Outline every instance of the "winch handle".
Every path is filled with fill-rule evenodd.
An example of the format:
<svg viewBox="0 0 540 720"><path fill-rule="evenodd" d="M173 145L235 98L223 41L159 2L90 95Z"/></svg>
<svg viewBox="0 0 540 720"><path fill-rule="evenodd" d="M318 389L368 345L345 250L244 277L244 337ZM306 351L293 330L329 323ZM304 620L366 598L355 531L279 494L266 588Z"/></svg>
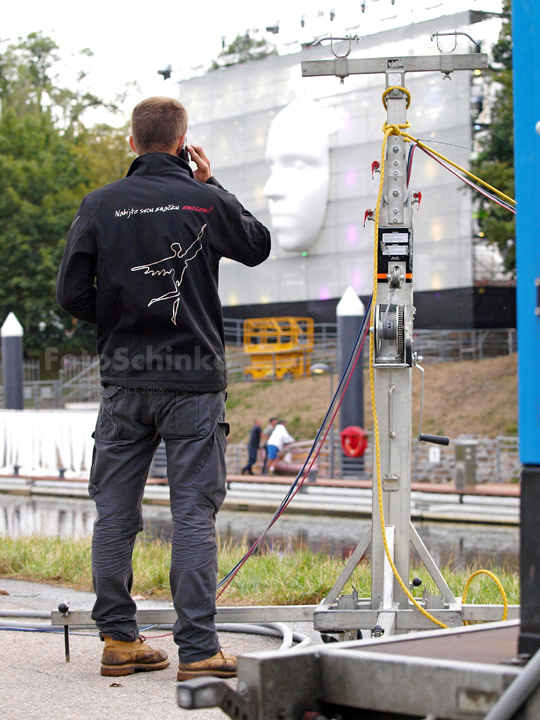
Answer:
<svg viewBox="0 0 540 720"><path fill-rule="evenodd" d="M449 446L450 438L445 436L433 435L421 434L417 437L419 441L428 442L445 446Z"/></svg>
<svg viewBox="0 0 540 720"><path fill-rule="evenodd" d="M413 365L421 371L421 388L420 407L419 428L418 441L429 442L440 445L448 446L451 438L444 436L423 434L421 431L422 427L423 404L424 398L424 369L419 363L424 359L415 352L413 355Z"/></svg>

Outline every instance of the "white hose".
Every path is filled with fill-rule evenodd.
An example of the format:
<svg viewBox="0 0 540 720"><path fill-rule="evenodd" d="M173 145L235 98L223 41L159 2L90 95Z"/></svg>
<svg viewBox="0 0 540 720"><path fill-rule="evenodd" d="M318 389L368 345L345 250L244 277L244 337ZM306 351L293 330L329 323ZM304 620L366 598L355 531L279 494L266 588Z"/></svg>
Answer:
<svg viewBox="0 0 540 720"><path fill-rule="evenodd" d="M235 632L251 634L257 634L278 637L283 637L283 642L279 650L296 649L311 644L311 639L307 636L290 630L285 624L281 623L249 624L233 623L217 623L216 630L223 632ZM292 648L292 642L299 643ZM289 639L289 634L293 637L291 643Z"/></svg>
<svg viewBox="0 0 540 720"><path fill-rule="evenodd" d="M284 638L279 649L281 651L303 647L311 644L311 639L306 635L292 631L285 623L246 624L238 623L216 623L216 631L226 632L264 635ZM36 631L49 631L62 632L62 626L54 626L44 623L28 623L0 621L0 630L5 629ZM46 619L51 617L51 612L29 611L17 611L0 611L0 617L42 618ZM95 629L95 626L85 625L76 625L69 628L88 629ZM155 624L152 628L172 629L172 625Z"/></svg>
<svg viewBox="0 0 540 720"><path fill-rule="evenodd" d="M30 618L34 618L51 619L51 611L33 611L11 610L0 610L0 617L7 617Z"/></svg>

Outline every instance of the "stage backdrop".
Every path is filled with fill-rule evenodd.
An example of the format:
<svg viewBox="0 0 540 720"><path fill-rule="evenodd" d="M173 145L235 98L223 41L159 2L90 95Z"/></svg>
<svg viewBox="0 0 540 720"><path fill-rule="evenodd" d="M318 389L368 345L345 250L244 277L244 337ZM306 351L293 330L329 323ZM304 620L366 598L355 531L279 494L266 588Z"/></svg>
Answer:
<svg viewBox="0 0 540 720"><path fill-rule="evenodd" d="M372 178L371 163L380 159L383 123L387 117L381 99L385 86L384 75L350 76L341 84L338 78L301 78L301 61L332 58L330 48L319 46L301 52L222 69L179 83L179 97L189 112L188 141L202 145L209 156L215 177L273 232L272 256L262 266L252 269L227 260L221 262L220 293L225 312L236 306L249 306L262 314L266 304L304 304L339 299L349 284L364 298L372 291L373 222L364 222L364 212L375 207L379 176ZM442 297L451 289L473 289L472 194L459 180L417 150L412 167L411 189L422 193L422 203L414 215L414 289ZM472 146L471 73L455 72L446 80L441 73L410 73L405 78L412 97L408 115L411 133L467 168ZM434 54L439 52L430 34L460 29L479 37L492 20L474 25L479 14L466 12L369 36L353 47L350 58ZM466 38L458 39L456 52L470 52L473 46ZM474 319L468 311L460 325L472 326Z"/></svg>

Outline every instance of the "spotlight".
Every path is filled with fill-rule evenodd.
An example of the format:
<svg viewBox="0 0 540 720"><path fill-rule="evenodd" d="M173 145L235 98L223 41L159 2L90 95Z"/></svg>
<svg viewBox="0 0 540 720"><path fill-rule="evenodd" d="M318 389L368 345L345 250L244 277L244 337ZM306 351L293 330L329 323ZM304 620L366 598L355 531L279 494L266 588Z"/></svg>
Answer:
<svg viewBox="0 0 540 720"><path fill-rule="evenodd" d="M170 79L172 70L171 64L169 62L169 64L165 69L159 70L158 69L158 74L162 75L164 80Z"/></svg>

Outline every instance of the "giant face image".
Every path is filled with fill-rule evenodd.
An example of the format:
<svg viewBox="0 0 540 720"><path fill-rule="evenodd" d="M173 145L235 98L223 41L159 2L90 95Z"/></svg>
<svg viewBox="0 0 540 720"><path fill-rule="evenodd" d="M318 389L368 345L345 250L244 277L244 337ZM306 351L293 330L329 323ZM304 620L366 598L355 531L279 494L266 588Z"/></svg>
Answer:
<svg viewBox="0 0 540 720"><path fill-rule="evenodd" d="M295 100L278 113L272 122L267 141L266 158L270 165L271 173L263 191L268 200L273 234L281 248L290 252L301 252L309 250L316 241L322 226L326 210L329 181L328 133L322 111L315 102L308 100Z"/></svg>

